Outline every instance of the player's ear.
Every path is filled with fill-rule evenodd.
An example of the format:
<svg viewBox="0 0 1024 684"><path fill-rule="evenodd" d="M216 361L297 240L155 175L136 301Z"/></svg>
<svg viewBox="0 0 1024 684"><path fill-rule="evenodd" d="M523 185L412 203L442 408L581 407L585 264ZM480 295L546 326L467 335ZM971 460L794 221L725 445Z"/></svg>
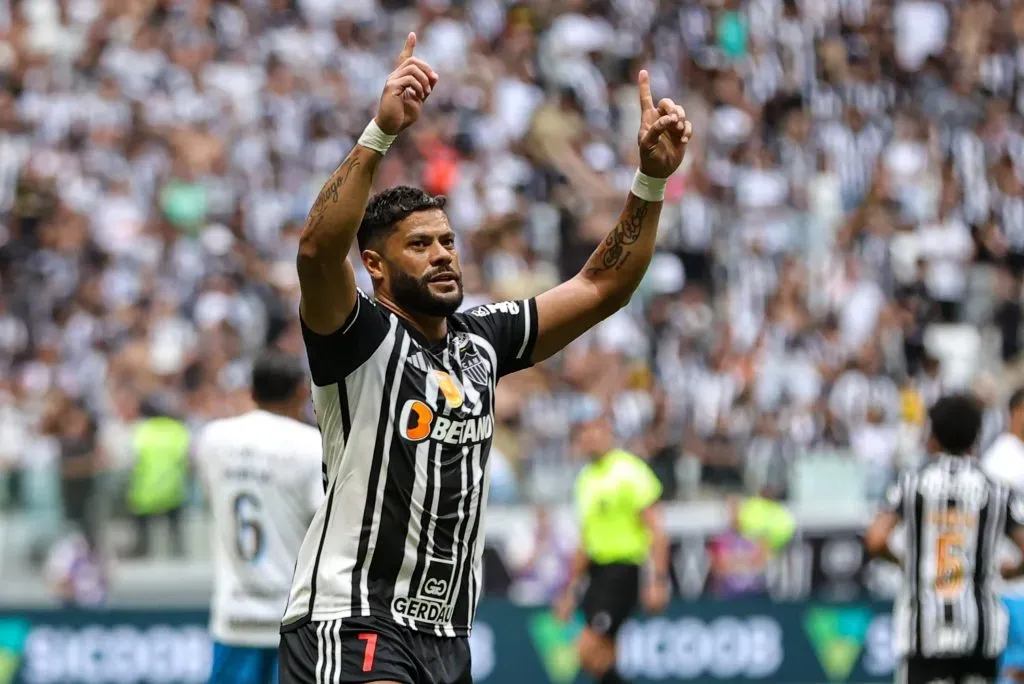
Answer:
<svg viewBox="0 0 1024 684"><path fill-rule="evenodd" d="M367 249L362 251L360 255L363 264L369 274L374 281L378 281L384 279L384 260L380 253L371 249Z"/></svg>

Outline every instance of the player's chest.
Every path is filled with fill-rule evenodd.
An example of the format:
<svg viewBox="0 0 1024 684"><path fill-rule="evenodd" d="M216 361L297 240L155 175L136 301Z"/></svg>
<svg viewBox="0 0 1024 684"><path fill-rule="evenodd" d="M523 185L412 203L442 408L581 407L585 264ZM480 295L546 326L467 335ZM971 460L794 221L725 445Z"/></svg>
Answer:
<svg viewBox="0 0 1024 684"><path fill-rule="evenodd" d="M471 344L458 345L453 342L446 347L433 350L413 345L403 368L398 390L398 400L394 404L397 410L395 417L399 434L408 442L434 441L449 446L468 446L488 440L494 434L492 413L494 382L491 362Z"/></svg>

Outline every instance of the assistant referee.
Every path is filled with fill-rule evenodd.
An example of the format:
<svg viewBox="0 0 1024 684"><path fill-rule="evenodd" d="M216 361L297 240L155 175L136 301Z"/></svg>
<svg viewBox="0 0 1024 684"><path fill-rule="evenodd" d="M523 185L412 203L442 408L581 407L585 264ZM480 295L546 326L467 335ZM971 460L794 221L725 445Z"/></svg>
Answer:
<svg viewBox="0 0 1024 684"><path fill-rule="evenodd" d="M583 578L589 580L581 603L587 624L578 642L580 665L598 684L625 684L626 680L615 669L617 632L641 600L641 572L649 558L653 559L653 569L642 593L644 607L651 612L663 610L668 601L670 589L668 574L668 545L657 504L661 496L662 486L654 473L644 461L629 452L615 448L614 430L609 415L602 414L578 427L576 438L577 449L591 458L575 482L575 501L582 525L580 545L574 557L569 584L554 608L559 618L567 622L574 612Z"/></svg>

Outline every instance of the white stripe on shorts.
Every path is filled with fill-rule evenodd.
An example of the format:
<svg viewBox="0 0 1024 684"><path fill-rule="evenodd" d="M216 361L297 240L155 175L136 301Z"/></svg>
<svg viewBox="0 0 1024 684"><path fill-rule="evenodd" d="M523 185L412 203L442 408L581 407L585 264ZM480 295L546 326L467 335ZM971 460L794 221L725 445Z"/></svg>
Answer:
<svg viewBox="0 0 1024 684"><path fill-rule="evenodd" d="M340 619L332 621L333 627L333 638L334 642L333 657L335 662L335 666L333 674L333 684L341 684L341 680L342 660L340 631L342 623Z"/></svg>
<svg viewBox="0 0 1024 684"><path fill-rule="evenodd" d="M316 684L324 684L323 678L325 662L325 648L324 631L326 623L317 623L317 646L318 654L315 675L315 680Z"/></svg>

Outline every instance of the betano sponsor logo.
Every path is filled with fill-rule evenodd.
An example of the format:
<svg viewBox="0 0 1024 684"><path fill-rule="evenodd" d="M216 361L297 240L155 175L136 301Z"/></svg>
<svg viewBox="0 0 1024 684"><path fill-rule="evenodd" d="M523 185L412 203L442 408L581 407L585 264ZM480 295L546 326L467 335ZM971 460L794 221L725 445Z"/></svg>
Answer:
<svg viewBox="0 0 1024 684"><path fill-rule="evenodd" d="M420 400L408 400L404 405L399 415L399 423L402 434L408 441L419 442L428 438L451 445L463 445L480 442L490 438L493 433L493 419L489 415L460 420L453 420L440 416L435 416L433 410Z"/></svg>
<svg viewBox="0 0 1024 684"><path fill-rule="evenodd" d="M434 414L432 409L424 403L418 400L408 400L403 407L398 420L404 436L408 441L419 442L430 436Z"/></svg>

